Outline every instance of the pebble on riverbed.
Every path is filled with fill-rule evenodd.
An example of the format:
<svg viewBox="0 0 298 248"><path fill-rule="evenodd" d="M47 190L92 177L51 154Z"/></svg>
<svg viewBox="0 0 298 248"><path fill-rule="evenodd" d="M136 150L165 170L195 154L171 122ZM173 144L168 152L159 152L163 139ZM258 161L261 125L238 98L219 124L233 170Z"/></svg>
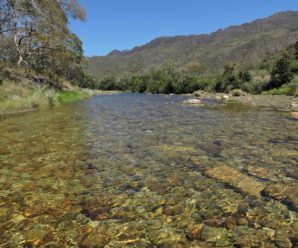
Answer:
<svg viewBox="0 0 298 248"><path fill-rule="evenodd" d="M113 100L93 99L96 108L90 108L84 103L84 115L81 110L71 111L67 108L28 116L1 120L0 125L2 145L0 149L0 230L1 242L10 247L200 247L208 248L221 247L294 247L297 242L298 222L294 206L297 205L297 122L289 118L280 118L284 114L274 111L261 111L257 108L245 109L239 108L237 104L232 108L203 109L181 106L181 96L173 96L170 100L178 104L163 104L162 96L151 96L153 100L139 106L135 102L119 105ZM128 98L125 94L120 96L120 100ZM156 103L161 103L162 108L156 108ZM284 105L290 108L288 98ZM143 130L153 130L144 134ZM290 113L287 108L285 115Z"/></svg>

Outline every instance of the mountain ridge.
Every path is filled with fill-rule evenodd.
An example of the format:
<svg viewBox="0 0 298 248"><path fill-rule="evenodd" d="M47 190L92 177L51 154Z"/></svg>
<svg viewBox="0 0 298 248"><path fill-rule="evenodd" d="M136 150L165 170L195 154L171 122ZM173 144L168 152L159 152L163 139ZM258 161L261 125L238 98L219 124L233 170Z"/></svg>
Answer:
<svg viewBox="0 0 298 248"><path fill-rule="evenodd" d="M102 78L108 76L113 76L120 77L127 74L141 74L153 69L169 64L174 64L178 67L183 67L190 62L198 62L209 71L216 71L223 67L224 63L231 62L235 62L241 64L246 67L251 67L261 62L265 57L282 49L298 40L298 11L285 11L276 13L266 18L258 19L248 23L230 26L224 29L220 29L209 34L197 34L158 37L143 45L137 46L129 50L114 50L105 56L95 56L87 58L87 62L86 71L98 78Z"/></svg>

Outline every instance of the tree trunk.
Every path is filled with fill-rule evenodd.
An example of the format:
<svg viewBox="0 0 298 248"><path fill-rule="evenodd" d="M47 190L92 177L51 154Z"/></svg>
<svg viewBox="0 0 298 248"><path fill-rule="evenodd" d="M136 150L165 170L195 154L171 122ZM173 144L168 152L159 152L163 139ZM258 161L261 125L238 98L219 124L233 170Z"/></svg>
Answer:
<svg viewBox="0 0 298 248"><path fill-rule="evenodd" d="M16 50L18 54L18 60L17 65L20 66L22 64L23 60L23 58L20 47L19 48L19 44L17 38L17 34L15 34L14 37L14 43Z"/></svg>
<svg viewBox="0 0 298 248"><path fill-rule="evenodd" d="M17 64L19 66L22 64L23 60L23 58L21 54L18 55L19 57Z"/></svg>

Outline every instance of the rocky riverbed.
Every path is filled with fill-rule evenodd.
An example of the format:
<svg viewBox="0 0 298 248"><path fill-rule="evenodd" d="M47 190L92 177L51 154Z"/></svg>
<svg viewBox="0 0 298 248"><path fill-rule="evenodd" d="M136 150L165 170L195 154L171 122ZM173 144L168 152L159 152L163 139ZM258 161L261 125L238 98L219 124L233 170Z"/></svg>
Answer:
<svg viewBox="0 0 298 248"><path fill-rule="evenodd" d="M207 247L294 247L298 245L298 222L297 218L298 194L297 176L298 150L298 122L289 116L289 112L275 107L255 107L244 104L230 103L220 99L202 99L203 105L183 104L190 97L132 94L121 94L106 96L98 96L86 101L63 106L53 110L0 118L0 247Z"/></svg>

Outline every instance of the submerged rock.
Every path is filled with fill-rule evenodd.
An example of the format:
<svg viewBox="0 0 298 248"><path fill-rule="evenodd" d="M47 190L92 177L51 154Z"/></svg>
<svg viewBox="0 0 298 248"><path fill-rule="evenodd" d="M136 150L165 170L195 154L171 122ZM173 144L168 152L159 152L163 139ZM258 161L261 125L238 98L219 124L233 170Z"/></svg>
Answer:
<svg viewBox="0 0 298 248"><path fill-rule="evenodd" d="M214 242L218 244L215 246L226 246L230 245L230 240L229 235L230 237L228 230L224 228L218 228L205 226L202 230L201 235L201 241Z"/></svg>
<svg viewBox="0 0 298 248"><path fill-rule="evenodd" d="M6 215L7 213L8 215L9 210L10 209L0 207L0 218Z"/></svg>
<svg viewBox="0 0 298 248"><path fill-rule="evenodd" d="M157 247L184 247L182 246L185 242L185 238L182 232L178 230L171 228L163 228L165 229L153 231L148 233L148 236L151 242Z"/></svg>
<svg viewBox="0 0 298 248"><path fill-rule="evenodd" d="M191 226L188 229L190 236L193 239L199 239L201 235L202 231L203 225L199 224Z"/></svg>
<svg viewBox="0 0 298 248"><path fill-rule="evenodd" d="M294 183L292 184L272 183L274 184L270 184L261 191L264 196L268 196L280 201L287 205L290 210L298 211L298 185Z"/></svg>
<svg viewBox="0 0 298 248"><path fill-rule="evenodd" d="M215 166L206 170L205 173L208 176L214 179L228 184L232 186L241 190L241 191L250 195L260 196L260 192L264 189L265 185L261 182L255 180L251 177L248 176L233 168L223 164L224 165L221 165Z"/></svg>
<svg viewBox="0 0 298 248"><path fill-rule="evenodd" d="M178 204L180 205L170 206L168 205L164 206L163 211L164 214L169 216L173 216L178 215L182 213L184 209L182 205L183 204Z"/></svg>
<svg viewBox="0 0 298 248"><path fill-rule="evenodd" d="M247 172L252 175L265 180L278 181L278 179L275 174L274 176L274 171L261 166L251 165L250 164L247 168Z"/></svg>

